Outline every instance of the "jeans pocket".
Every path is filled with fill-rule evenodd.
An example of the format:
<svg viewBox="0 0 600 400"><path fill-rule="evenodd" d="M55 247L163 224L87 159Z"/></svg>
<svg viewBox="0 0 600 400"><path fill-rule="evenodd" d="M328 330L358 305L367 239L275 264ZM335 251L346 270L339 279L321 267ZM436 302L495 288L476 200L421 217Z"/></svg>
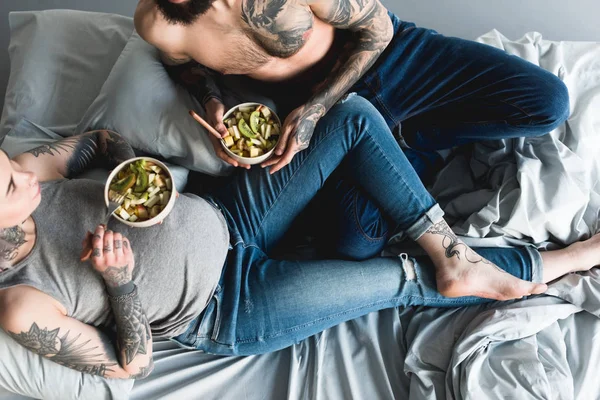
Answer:
<svg viewBox="0 0 600 400"><path fill-rule="evenodd" d="M216 341L218 337L221 321L221 286L217 285L214 292L205 309L198 329L197 336L200 338L209 338L214 341Z"/></svg>

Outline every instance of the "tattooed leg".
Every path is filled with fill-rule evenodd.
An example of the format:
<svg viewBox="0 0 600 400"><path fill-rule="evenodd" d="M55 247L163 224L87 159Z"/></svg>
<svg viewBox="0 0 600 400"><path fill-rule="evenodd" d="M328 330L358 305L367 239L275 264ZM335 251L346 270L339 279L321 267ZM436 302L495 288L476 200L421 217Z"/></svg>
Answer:
<svg viewBox="0 0 600 400"><path fill-rule="evenodd" d="M527 295L543 293L546 289L546 285L533 283L516 278L489 261L479 255L457 237L444 220L428 229L424 235L417 241L427 252L432 259L436 268L436 278L438 291L444 296L451 297L474 296L499 300L517 299Z"/></svg>

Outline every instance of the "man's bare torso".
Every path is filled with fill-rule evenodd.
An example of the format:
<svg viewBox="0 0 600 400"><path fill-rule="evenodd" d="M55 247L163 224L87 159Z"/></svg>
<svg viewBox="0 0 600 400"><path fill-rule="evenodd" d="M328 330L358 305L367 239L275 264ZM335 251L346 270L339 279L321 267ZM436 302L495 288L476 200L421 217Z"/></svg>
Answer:
<svg viewBox="0 0 600 400"><path fill-rule="evenodd" d="M174 61L188 61L192 59L222 74L246 75L257 80L272 82L286 81L308 73L323 60L332 56L336 32L335 28L316 18L303 0L286 1L283 5L274 6L271 2L262 2L251 0L216 0L212 7L190 26L185 26L169 24L155 6L153 0L141 0L136 11L136 27L141 36L154 45Z"/></svg>

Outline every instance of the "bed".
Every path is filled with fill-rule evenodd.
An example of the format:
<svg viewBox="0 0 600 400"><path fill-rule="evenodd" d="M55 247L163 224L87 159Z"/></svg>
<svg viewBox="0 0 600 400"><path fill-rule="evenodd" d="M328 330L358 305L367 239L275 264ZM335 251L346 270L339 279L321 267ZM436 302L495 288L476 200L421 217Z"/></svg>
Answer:
<svg viewBox="0 0 600 400"><path fill-rule="evenodd" d="M600 399L600 385L596 369L600 359L600 280L600 267L585 273L569 275L553 283L546 295L513 302L447 310L429 308L389 309L350 321L275 353L249 357L219 357L182 349L167 340L154 342L155 371L142 381L109 381L76 373L26 352L0 330L0 400L29 398L66 399L291 399ZM201 128L183 116L190 107L200 110L194 99L167 79L153 52L136 36L130 19L113 15L58 10L11 14L11 75L0 126L2 148L13 154L54 139L96 127L115 129L126 136L142 154L161 154L176 170L178 188L184 188L190 170L217 177L230 171L213 156ZM572 113L567 123L544 137L481 143L474 146L472 152L451 154L438 179L429 189L441 203L456 230L471 245L508 245L532 243L541 248L554 248L600 232L600 43L545 41L540 34L531 33L513 42L495 30L477 39L528 60L558 75L570 88ZM269 101L250 91L241 80L232 79L223 83L228 89L230 105L243 100ZM412 250L396 237L384 251L388 256ZM87 177L105 179L97 170Z"/></svg>

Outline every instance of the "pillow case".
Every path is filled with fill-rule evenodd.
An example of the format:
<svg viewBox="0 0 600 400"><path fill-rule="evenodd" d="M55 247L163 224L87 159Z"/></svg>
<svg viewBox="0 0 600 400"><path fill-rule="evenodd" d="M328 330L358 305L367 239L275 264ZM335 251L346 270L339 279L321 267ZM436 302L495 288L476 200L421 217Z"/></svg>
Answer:
<svg viewBox="0 0 600 400"><path fill-rule="evenodd" d="M9 49L11 71L5 97L4 108L0 122L0 142L18 121L25 117L62 135L72 134L84 113L96 97L133 31L133 22L131 18L110 14L63 10L48 10L50 11L14 12L9 14L10 33L11 37Z"/></svg>
<svg viewBox="0 0 600 400"><path fill-rule="evenodd" d="M190 169L215 176L225 175L231 172L233 168L218 158L215 154L207 133L188 113L191 108L204 117L204 111L196 99L183 87L171 80L160 60L158 50L143 40L138 34L134 33L116 63L96 99L87 111L77 128L77 133L93 129L108 129L116 131L125 137L133 147L150 154L161 155L171 162L182 165ZM250 91L239 78L230 77L219 83L223 91L225 106L232 106L245 101L257 101L273 107L273 103L266 98Z"/></svg>

